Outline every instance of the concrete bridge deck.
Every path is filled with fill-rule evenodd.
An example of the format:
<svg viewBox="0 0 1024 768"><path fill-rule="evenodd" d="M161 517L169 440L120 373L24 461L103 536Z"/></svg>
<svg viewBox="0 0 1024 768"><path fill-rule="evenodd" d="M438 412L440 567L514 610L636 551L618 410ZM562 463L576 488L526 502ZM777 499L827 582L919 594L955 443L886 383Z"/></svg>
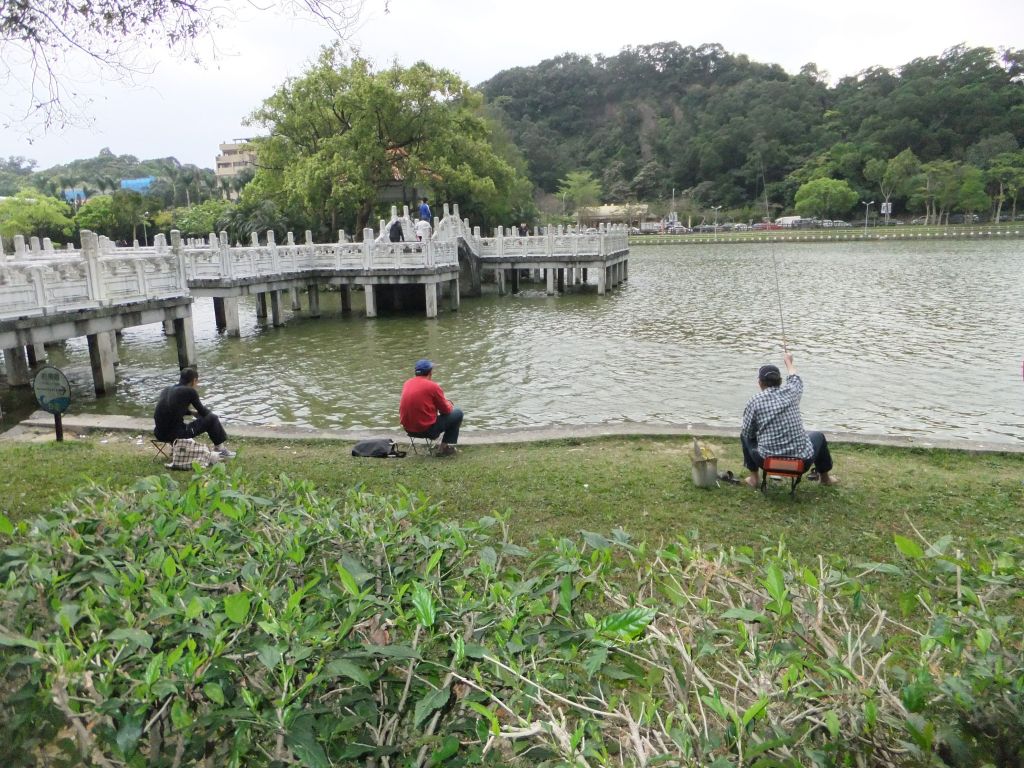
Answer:
<svg viewBox="0 0 1024 768"><path fill-rule="evenodd" d="M293 311L301 308L300 294L306 293L309 316L320 317L320 290L327 287L339 289L342 312L351 310L353 289L363 291L367 317L376 317L380 300L397 307L421 294L426 316L433 319L447 294L451 311L459 308L461 295L480 295L482 273L491 271L503 294L506 274L513 274L513 290L517 290L520 269L546 274L548 293L587 281L587 272L596 273L599 294L627 279L628 236L621 226L580 233L559 227L525 236L498 231L488 238L459 218L458 206L444 206L444 218L435 219L432 236L419 241L407 207L400 218L393 207L391 222L380 221L379 235L366 228L361 242L351 242L342 231L336 243L314 244L310 231L300 245L289 232L285 244L277 245L273 231L266 232L263 243L255 232L248 246L230 246L225 232L187 241L173 230L169 245L161 233L152 247L118 248L110 240L85 230L81 234L81 250L55 250L48 240L15 238L12 258L0 253L0 347L3 351L8 385L28 385L30 367L46 358L44 344L86 334L88 338L96 392L105 393L114 389L117 344L113 334L135 325L162 321L167 335L176 337L180 366L196 364L191 313L193 297L213 297L217 328L231 335L240 335L238 301L242 296L256 296L259 323L283 324L282 298L290 293ZM392 243L385 235L393 222L399 222L406 240Z"/></svg>

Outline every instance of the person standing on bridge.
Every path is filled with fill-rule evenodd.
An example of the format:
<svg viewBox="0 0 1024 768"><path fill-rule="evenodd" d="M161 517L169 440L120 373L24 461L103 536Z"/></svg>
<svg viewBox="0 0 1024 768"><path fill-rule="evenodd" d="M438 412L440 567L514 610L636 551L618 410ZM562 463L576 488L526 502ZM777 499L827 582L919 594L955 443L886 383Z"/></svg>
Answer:
<svg viewBox="0 0 1024 768"><path fill-rule="evenodd" d="M426 197L423 197L419 209L419 216L420 220L430 223L432 220L432 213Z"/></svg>
<svg viewBox="0 0 1024 768"><path fill-rule="evenodd" d="M463 420L463 412L449 401L440 386L432 380L433 363L428 359L419 359L414 366L414 377L407 380L403 386L399 408L400 423L410 436L435 439L443 433L442 442L437 455L448 456L456 454L460 427Z"/></svg>
<svg viewBox="0 0 1024 768"><path fill-rule="evenodd" d="M214 445L214 450L223 458L232 458L237 454L226 447L228 437L218 417L201 403L197 390L199 376L196 368L188 367L181 371L178 384L164 388L159 396L154 413L154 437L161 442L172 443L176 440L186 438L193 438L204 433L208 434ZM192 421L186 424L183 419L188 413L197 416Z"/></svg>

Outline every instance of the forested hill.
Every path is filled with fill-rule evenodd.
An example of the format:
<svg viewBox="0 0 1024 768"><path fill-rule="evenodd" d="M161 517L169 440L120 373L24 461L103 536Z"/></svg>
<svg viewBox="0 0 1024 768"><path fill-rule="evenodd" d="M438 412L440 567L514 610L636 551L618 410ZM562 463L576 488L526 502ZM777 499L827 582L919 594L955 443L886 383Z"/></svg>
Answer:
<svg viewBox="0 0 1024 768"><path fill-rule="evenodd" d="M602 183L604 201L667 199L673 188L708 204L740 205L762 197L762 167L772 201L788 206L800 182L820 173L849 181L856 189L871 189L863 174L867 160L891 158L909 147L923 163L939 159L972 162L981 168L992 155L1017 149L1024 141L1024 50L956 47L936 56L916 59L896 69L872 68L830 84L812 63L793 76L777 65L754 62L712 43L693 48L673 42L627 48L612 57L567 54L532 66L503 71L479 86L526 159L533 182L551 193L568 172L587 168Z"/></svg>

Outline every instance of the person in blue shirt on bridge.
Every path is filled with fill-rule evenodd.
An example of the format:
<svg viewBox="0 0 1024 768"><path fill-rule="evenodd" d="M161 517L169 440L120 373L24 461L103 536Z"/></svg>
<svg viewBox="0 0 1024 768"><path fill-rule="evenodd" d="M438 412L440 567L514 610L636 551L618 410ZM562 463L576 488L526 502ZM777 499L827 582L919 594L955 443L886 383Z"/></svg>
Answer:
<svg viewBox="0 0 1024 768"><path fill-rule="evenodd" d="M794 366L792 353L786 352L784 358L788 376L784 385L778 366L765 364L758 370L758 384L761 391L747 403L743 415L741 431L741 442L745 466L750 473L746 481L749 486L756 489L759 485L758 472L767 457L795 457L815 466L821 485L835 485L839 479L830 475L833 465L826 438L822 432L805 432L799 408L803 383Z"/></svg>
<svg viewBox="0 0 1024 768"><path fill-rule="evenodd" d="M430 207L428 203L428 199L424 197L419 207L419 219L425 221L430 222L432 219L432 215Z"/></svg>

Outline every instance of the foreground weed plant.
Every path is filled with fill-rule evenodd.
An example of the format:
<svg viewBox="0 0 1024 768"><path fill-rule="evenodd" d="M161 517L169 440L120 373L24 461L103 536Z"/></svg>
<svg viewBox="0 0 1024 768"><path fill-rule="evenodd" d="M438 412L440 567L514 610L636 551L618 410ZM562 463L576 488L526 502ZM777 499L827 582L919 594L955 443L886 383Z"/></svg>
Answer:
<svg viewBox="0 0 1024 768"><path fill-rule="evenodd" d="M501 765L586 766L1019 765L1024 758L1024 686L1020 609L1024 569L1021 542L968 556L946 541L897 540L898 562L805 567L783 550L705 552L684 541L650 552L619 531L541 542L533 552L510 542L505 520L489 516L471 524L452 524L423 496L404 491L385 497L354 489L341 499L323 498L308 484L283 477L261 497L220 466L197 474L181 486L167 476L145 479L128 491L87 490L48 518L12 524L0 515L0 763L5 765L184 766L434 766ZM897 578L906 594L895 619L874 604L869 585Z"/></svg>

